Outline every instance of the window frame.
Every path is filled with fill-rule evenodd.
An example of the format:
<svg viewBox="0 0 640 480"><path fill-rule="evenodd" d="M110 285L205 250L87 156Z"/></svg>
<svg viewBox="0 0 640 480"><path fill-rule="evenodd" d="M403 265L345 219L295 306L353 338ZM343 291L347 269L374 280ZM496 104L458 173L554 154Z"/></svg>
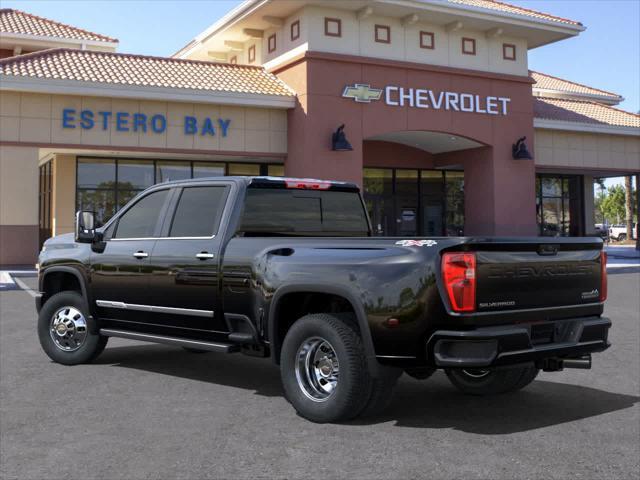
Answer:
<svg viewBox="0 0 640 480"><path fill-rule="evenodd" d="M272 53L276 51L277 49L277 38L276 33L274 33L268 37L267 42L267 47L268 53Z"/></svg>
<svg viewBox="0 0 640 480"><path fill-rule="evenodd" d="M463 55L468 55L475 56L477 53L477 43L475 38L467 37L462 37L461 40L461 50ZM468 41L472 47L471 50L466 50L465 45Z"/></svg>
<svg viewBox="0 0 640 480"><path fill-rule="evenodd" d="M292 22L290 26L290 40L293 41L298 40L300 37L300 22L301 21L297 20L293 22Z"/></svg>
<svg viewBox="0 0 640 480"><path fill-rule="evenodd" d="M203 240L215 238L220 232L223 218L228 206L232 183L228 182L218 182L214 183L196 183L178 186L173 188L174 192L166 213L166 221L163 223L158 240ZM180 200L185 189L192 188L224 188L222 209L220 210L214 226L214 233L209 236L170 236L171 229L177 213Z"/></svg>
<svg viewBox="0 0 640 480"><path fill-rule="evenodd" d="M112 241L127 241L154 240L158 238L163 228L167 213L175 195L174 188L166 186L162 186L148 191L146 190L136 195L129 206L118 211L111 220L102 227L103 231L107 231L114 223L110 238L105 238L105 240ZM138 237L118 238L117 235L120 221L122 217L142 200L150 195L165 190L169 192L160 210L154 229L153 235L149 237Z"/></svg>
<svg viewBox="0 0 640 480"><path fill-rule="evenodd" d="M324 35L328 37L341 38L342 36L342 22L340 18L324 17ZM334 23L337 27L337 33L332 33L329 29L329 23Z"/></svg>
<svg viewBox="0 0 640 480"><path fill-rule="evenodd" d="M421 49L435 50L435 36L434 32L426 31L420 31L419 34L419 45ZM426 44L424 41L425 37L430 39L430 45Z"/></svg>
<svg viewBox="0 0 640 480"><path fill-rule="evenodd" d="M391 44L391 29L389 25L375 24L374 27L374 39L376 43ZM386 32L386 40L380 36L381 32Z"/></svg>
<svg viewBox="0 0 640 480"><path fill-rule="evenodd" d="M514 61L518 60L517 59L517 55L516 46L517 45L508 43L503 43L503 60ZM507 54L510 48L512 52L512 55Z"/></svg>

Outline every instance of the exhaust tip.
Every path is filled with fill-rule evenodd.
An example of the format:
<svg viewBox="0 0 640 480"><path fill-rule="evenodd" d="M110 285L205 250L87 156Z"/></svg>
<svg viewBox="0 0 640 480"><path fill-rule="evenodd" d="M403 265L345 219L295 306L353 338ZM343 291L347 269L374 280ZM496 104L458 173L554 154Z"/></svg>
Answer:
<svg viewBox="0 0 640 480"><path fill-rule="evenodd" d="M592 363L590 354L586 355L580 356L582 357L562 359L562 365L564 368L585 369L591 369Z"/></svg>

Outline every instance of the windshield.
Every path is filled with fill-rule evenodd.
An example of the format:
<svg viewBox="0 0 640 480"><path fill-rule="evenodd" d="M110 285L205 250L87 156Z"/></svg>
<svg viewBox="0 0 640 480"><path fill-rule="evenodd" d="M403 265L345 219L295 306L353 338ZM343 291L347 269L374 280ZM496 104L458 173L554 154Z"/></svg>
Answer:
<svg viewBox="0 0 640 480"><path fill-rule="evenodd" d="M310 191L294 189L259 188L248 188L245 203L243 215L239 232L247 236L283 235L318 236L369 236L369 226L363 204L357 192L331 191Z"/></svg>

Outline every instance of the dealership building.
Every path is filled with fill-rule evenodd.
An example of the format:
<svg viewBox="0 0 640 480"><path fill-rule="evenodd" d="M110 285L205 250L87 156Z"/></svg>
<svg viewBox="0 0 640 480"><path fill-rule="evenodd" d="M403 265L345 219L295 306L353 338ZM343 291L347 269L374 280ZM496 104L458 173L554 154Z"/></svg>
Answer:
<svg viewBox="0 0 640 480"><path fill-rule="evenodd" d="M104 222L142 189L163 181L215 175L263 175L304 177L353 181L361 185L375 234L429 237L447 235L590 235L594 230L593 179L640 173L640 116L617 108L621 95L528 69L528 50L580 35L586 27L575 21L490 0L246 0L169 58L119 53L117 39L16 10L0 10L0 265L34 264L42 240L72 230L75 210L90 209Z"/></svg>

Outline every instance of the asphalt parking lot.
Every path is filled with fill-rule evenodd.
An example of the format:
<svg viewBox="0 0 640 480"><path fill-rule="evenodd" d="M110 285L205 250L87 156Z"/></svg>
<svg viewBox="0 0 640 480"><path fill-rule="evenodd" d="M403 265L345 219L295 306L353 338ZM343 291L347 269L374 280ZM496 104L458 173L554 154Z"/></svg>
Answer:
<svg viewBox="0 0 640 480"><path fill-rule="evenodd" d="M0 478L42 479L139 478L492 478L638 478L640 451L640 273L610 272L609 300L605 312L615 323L610 335L613 348L594 357L594 369L541 374L533 384L522 392L489 398L467 397L457 392L441 373L423 382L402 376L391 409L379 418L336 425L317 425L299 418L282 396L278 370L265 360L238 355L193 355L176 348L113 339L96 364L68 367L52 363L40 349L35 329L35 307L27 292L19 290L0 292ZM25 278L27 285L35 286L35 278Z"/></svg>

